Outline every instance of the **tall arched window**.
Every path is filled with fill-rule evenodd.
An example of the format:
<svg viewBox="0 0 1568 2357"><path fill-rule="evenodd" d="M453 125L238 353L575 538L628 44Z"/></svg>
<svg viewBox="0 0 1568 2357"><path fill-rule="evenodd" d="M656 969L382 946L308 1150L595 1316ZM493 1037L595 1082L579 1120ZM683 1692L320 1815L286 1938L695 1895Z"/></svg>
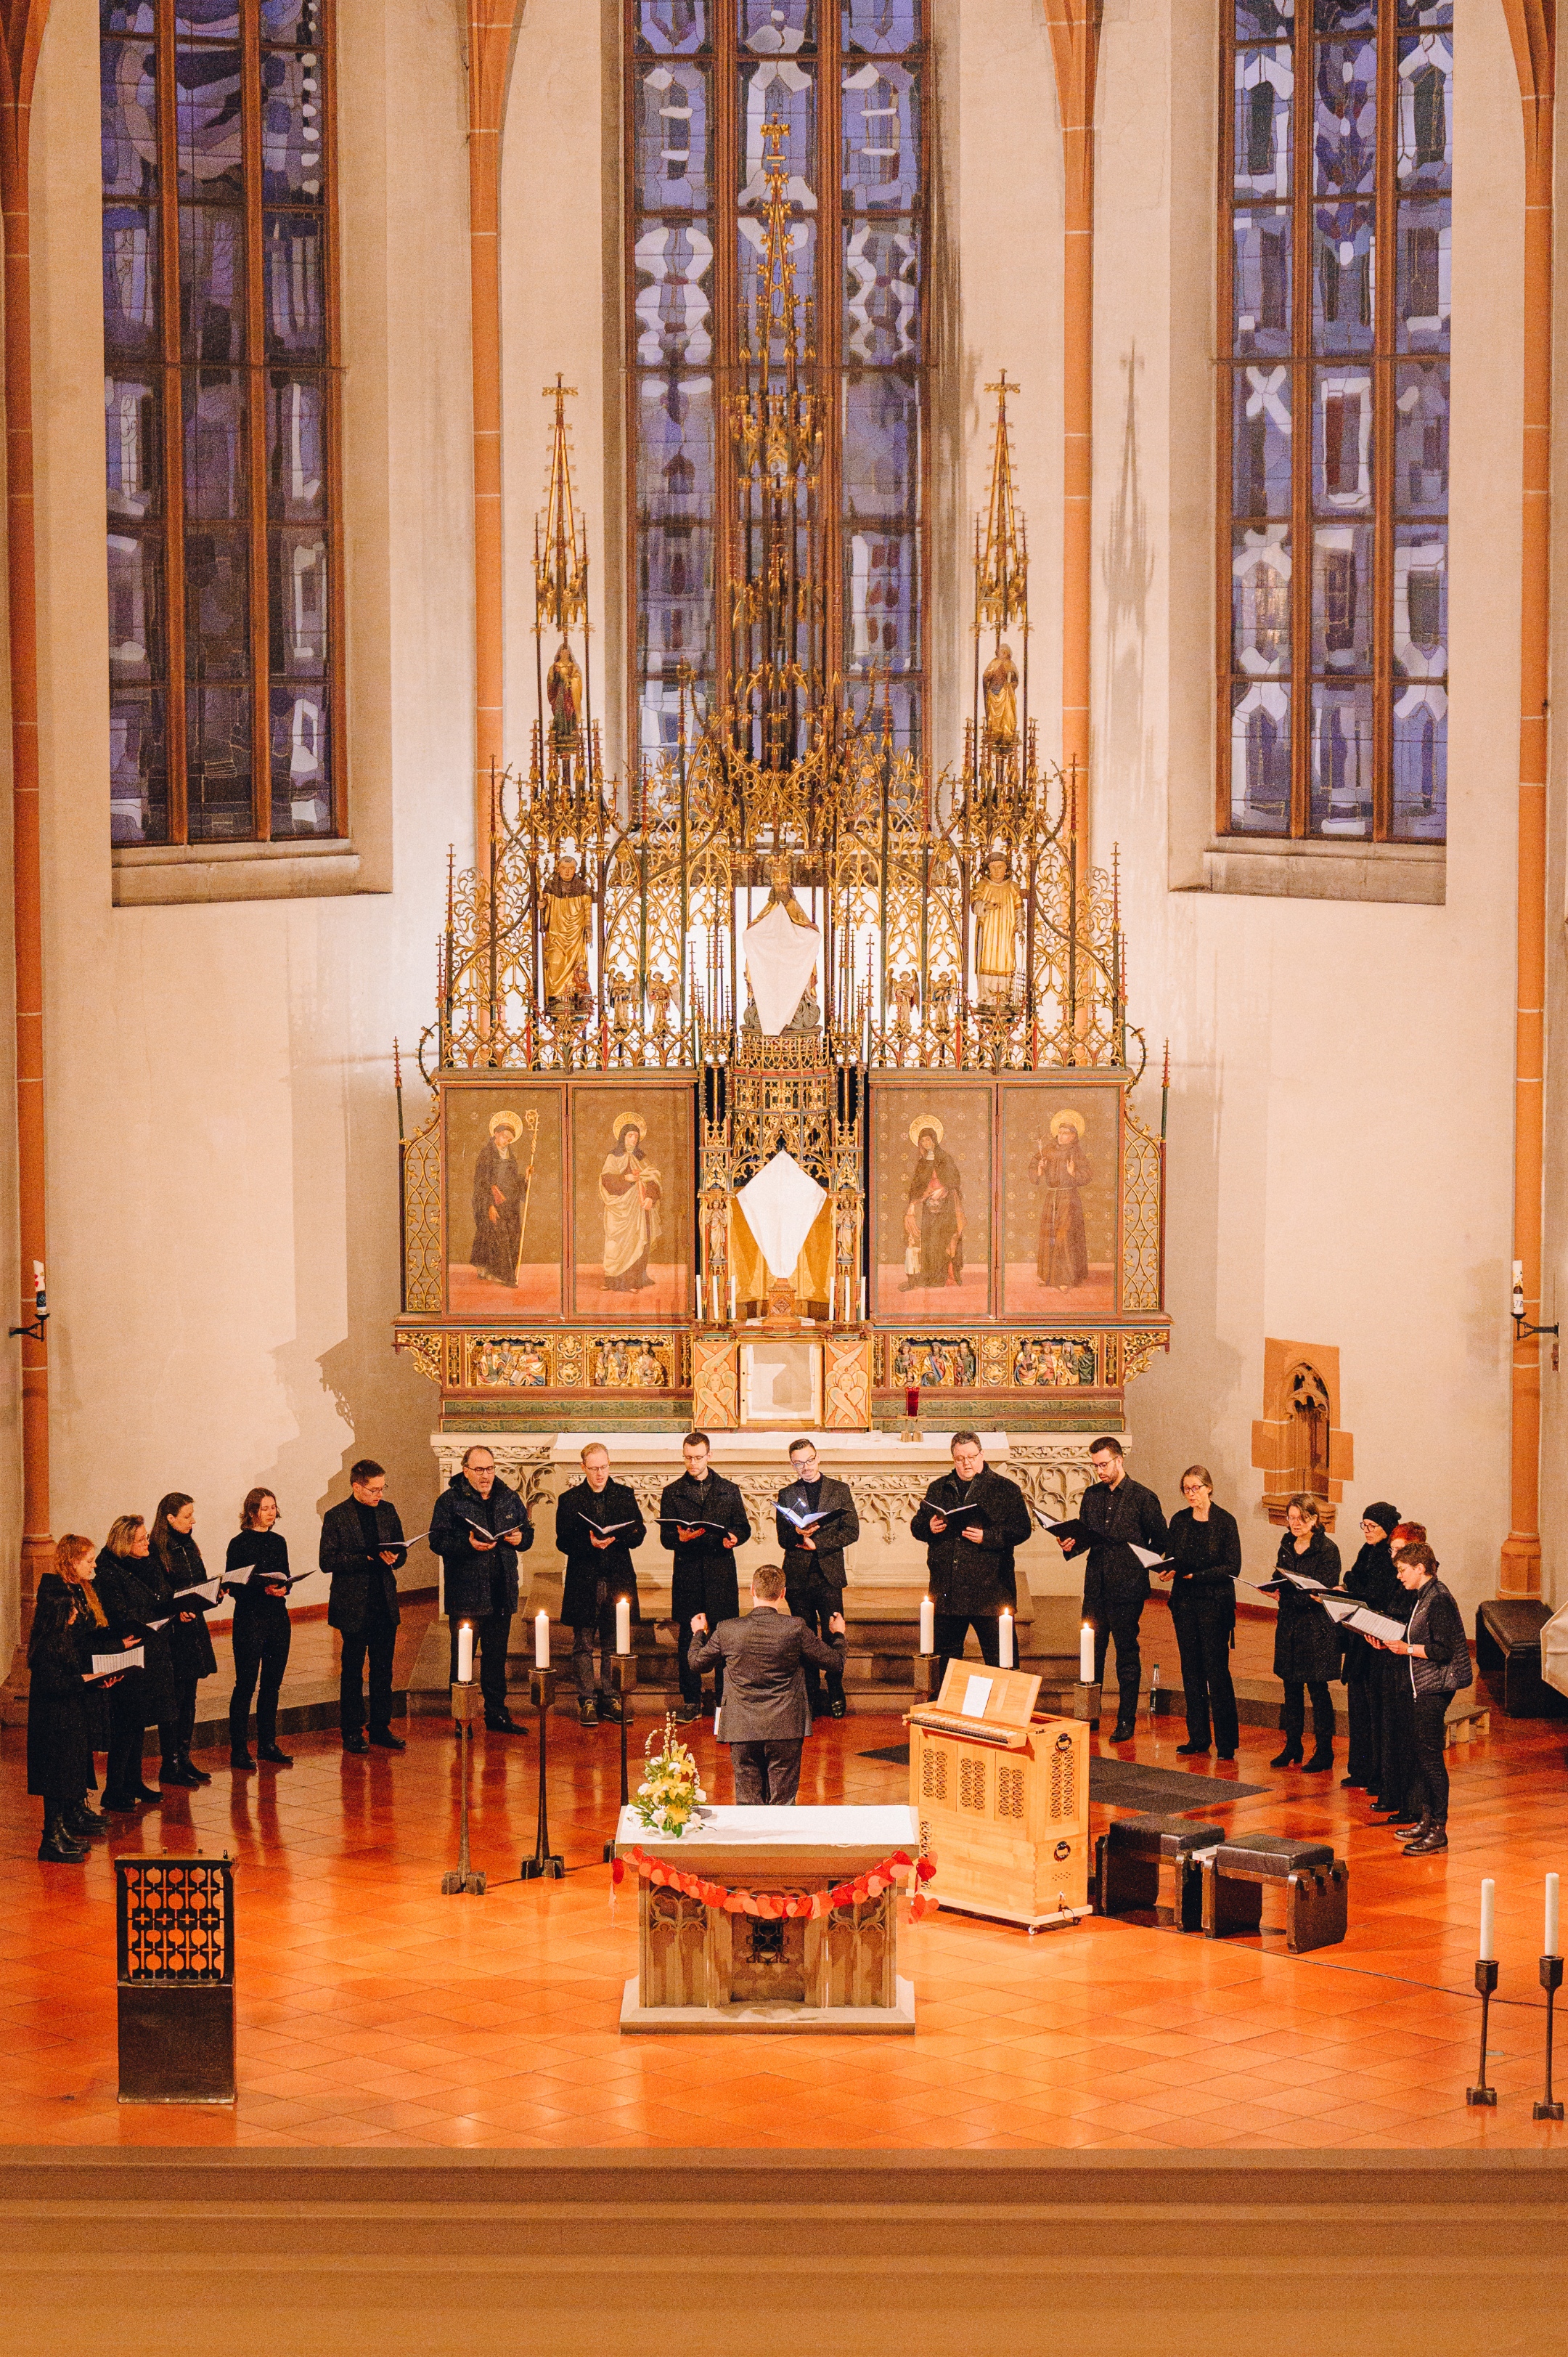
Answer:
<svg viewBox="0 0 1568 2357"><path fill-rule="evenodd" d="M337 452L336 315L331 201L330 0L101 0L101 33L111 734L111 834L114 844L199 844L343 834L342 644Z"/></svg>
<svg viewBox="0 0 1568 2357"><path fill-rule="evenodd" d="M627 0L628 344L630 370L631 666L642 751L652 754L674 739L682 665L703 709L723 688L718 600L741 572L734 468L717 440L763 243L765 123L785 122L798 287L812 296L816 350L839 383L824 455L830 644L851 690L886 681L897 742L918 749L925 727L927 532L924 315L927 84L920 0Z"/></svg>
<svg viewBox="0 0 1568 2357"><path fill-rule="evenodd" d="M1221 153L1221 599L1230 625L1219 687L1219 833L1437 842L1445 837L1449 324L1453 49L1450 0L1226 0Z"/></svg>

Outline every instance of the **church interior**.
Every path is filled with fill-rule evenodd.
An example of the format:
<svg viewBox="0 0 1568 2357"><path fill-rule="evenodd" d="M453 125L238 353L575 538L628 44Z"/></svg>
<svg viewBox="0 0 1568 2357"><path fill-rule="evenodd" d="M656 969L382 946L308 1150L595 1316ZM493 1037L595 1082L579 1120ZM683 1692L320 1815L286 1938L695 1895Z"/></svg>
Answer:
<svg viewBox="0 0 1568 2357"><path fill-rule="evenodd" d="M260 2352L314 2323L344 2350L571 2349L1055 2346L1424 2351L1451 2315L1519 2357L1558 2346L1568 2145L1552 2079L1568 1687L1565 1124L1568 781L1549 726L1559 619L1553 5L1512 0L0 0L7 905L0 1209L15 1282L0 1382L0 2274L14 2350Z"/></svg>

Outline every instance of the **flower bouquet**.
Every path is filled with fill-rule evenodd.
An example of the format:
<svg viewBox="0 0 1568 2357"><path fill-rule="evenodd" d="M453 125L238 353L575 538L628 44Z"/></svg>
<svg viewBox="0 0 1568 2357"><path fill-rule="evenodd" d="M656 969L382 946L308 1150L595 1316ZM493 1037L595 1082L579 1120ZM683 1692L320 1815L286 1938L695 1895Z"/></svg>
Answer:
<svg viewBox="0 0 1568 2357"><path fill-rule="evenodd" d="M698 1781L698 1766L691 1750L679 1738L673 1715L666 1717L661 1733L650 1734L645 1745L646 1770L631 1806L644 1826L651 1832L679 1840L707 1797Z"/></svg>

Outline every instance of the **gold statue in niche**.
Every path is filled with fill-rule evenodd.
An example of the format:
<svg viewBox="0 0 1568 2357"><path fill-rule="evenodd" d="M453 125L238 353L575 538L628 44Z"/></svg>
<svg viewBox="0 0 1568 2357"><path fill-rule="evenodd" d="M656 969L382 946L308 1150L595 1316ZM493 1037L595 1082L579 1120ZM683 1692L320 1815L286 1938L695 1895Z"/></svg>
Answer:
<svg viewBox="0 0 1568 2357"><path fill-rule="evenodd" d="M547 673L546 691L552 716L551 737L554 752L564 759L576 756L581 751L582 735L581 726L583 688L582 673L564 638L563 638Z"/></svg>
<svg viewBox="0 0 1568 2357"><path fill-rule="evenodd" d="M554 874L540 896L543 953L545 1002L551 1012L570 1011L577 1000L588 994L588 940L595 906L587 879L580 875L575 856L564 849L557 857Z"/></svg>
<svg viewBox="0 0 1568 2357"><path fill-rule="evenodd" d="M795 896L792 880L792 863L788 855L780 854L769 860L768 866L770 888L768 899L757 920L758 924L775 907L781 908L791 923L800 928L812 929L811 920Z"/></svg>
<svg viewBox="0 0 1568 2357"><path fill-rule="evenodd" d="M983 673L985 732L988 740L998 748L1010 748L1016 743L1018 735L1017 703L1019 674L1009 647L1004 641Z"/></svg>
<svg viewBox="0 0 1568 2357"><path fill-rule="evenodd" d="M997 850L987 858L985 878L975 888L977 996L982 1004L1006 1002L1011 994L1017 963L1017 945L1021 926L1023 893L1008 876L1005 856Z"/></svg>

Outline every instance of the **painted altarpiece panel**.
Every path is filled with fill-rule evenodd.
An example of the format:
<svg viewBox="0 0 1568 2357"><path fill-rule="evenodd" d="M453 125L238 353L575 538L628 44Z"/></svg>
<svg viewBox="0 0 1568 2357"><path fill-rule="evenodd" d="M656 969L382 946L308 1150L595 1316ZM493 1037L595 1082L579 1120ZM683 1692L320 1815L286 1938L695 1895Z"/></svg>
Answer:
<svg viewBox="0 0 1568 2357"><path fill-rule="evenodd" d="M1002 1314L1008 1318L1075 1318L1115 1315L1120 1178L1120 1086L1076 1080L1060 1084L1001 1084Z"/></svg>
<svg viewBox="0 0 1568 2357"><path fill-rule="evenodd" d="M992 1312L993 1084L989 1081L928 1080L913 1085L872 1083L872 1316L906 1324L985 1319Z"/></svg>
<svg viewBox="0 0 1568 2357"><path fill-rule="evenodd" d="M561 1314L564 1304L564 1089L514 1079L497 1082L447 1085L443 1093L447 1313L486 1319Z"/></svg>
<svg viewBox="0 0 1568 2357"><path fill-rule="evenodd" d="M573 1315L598 1319L659 1320L689 1315L693 1305L695 1173L692 1091L689 1085L659 1085L636 1073L623 1082L577 1085L571 1092Z"/></svg>

